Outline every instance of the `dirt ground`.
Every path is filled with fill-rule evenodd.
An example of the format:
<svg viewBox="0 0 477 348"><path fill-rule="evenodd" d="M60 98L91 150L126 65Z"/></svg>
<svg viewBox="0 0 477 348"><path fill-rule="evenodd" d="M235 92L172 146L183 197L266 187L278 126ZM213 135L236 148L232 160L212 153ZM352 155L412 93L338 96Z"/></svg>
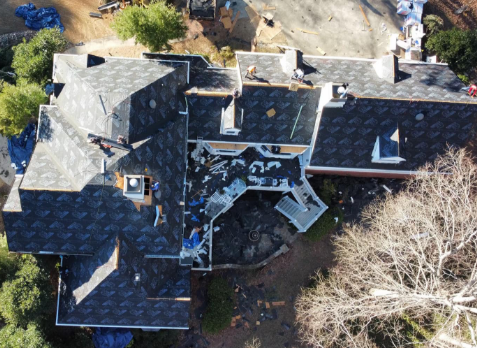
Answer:
<svg viewBox="0 0 477 348"><path fill-rule="evenodd" d="M88 12L97 12L100 0L36 0L32 1L37 8L44 7L55 7L61 16L61 21L65 28L64 35L70 42L74 43L83 42L107 36L113 35L113 32L109 26L113 16L109 14L103 14L103 19L91 18ZM0 35L12 32L28 30L24 23L23 19L15 16L15 9L19 6L29 2L25 0L1 0L0 21Z"/></svg>
<svg viewBox="0 0 477 348"><path fill-rule="evenodd" d="M444 21L445 29L451 29L454 27L465 30L473 29L477 29L477 0L429 0L427 4L424 7L424 14L434 14L440 16ZM462 14L457 14L454 12L464 6L469 6Z"/></svg>

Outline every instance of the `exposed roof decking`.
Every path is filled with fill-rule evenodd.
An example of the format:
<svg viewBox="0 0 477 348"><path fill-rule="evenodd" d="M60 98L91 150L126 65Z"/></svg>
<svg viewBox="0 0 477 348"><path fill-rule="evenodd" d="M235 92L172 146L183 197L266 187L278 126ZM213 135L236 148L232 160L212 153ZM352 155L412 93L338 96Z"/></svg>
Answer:
<svg viewBox="0 0 477 348"><path fill-rule="evenodd" d="M353 59L326 57L317 57L303 56L303 62L305 75L304 84L322 86L327 82L340 83L349 83L349 91L361 97L368 97L398 99L416 99L473 103L477 101L470 99L466 92L460 90L465 86L446 64L408 63L399 61L400 79L395 85L379 78L373 66L376 60L372 59ZM242 78L244 82L290 83L290 75L283 72L281 61L284 55L267 55L238 53L237 56ZM257 79L245 78L246 70L249 65L255 65L257 69Z"/></svg>
<svg viewBox="0 0 477 348"><path fill-rule="evenodd" d="M326 167L367 169L371 170L376 169L401 170L405 171L416 170L427 162L434 160L438 154L443 154L448 145L464 146L470 135L475 123L475 118L477 111L477 104L467 104L418 102L372 99L357 99L356 104L350 99L343 108L324 109L321 117L318 134L310 166ZM377 136L381 136L397 125L398 123L401 147L400 156L406 160L398 164L383 164L371 162L373 150ZM424 113L424 118L421 122L415 119L417 113Z"/></svg>

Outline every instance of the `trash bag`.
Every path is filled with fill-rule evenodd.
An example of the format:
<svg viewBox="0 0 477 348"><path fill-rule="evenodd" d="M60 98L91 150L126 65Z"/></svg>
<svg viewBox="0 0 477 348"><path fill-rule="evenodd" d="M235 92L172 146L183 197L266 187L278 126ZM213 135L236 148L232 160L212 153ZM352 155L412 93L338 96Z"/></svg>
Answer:
<svg viewBox="0 0 477 348"><path fill-rule="evenodd" d="M25 169L29 162L32 154L35 141L36 127L35 125L30 123L26 127L22 133L18 136L12 136L12 138L8 140L8 149L10 157L12 162L12 167L16 168L16 174L24 174Z"/></svg>
<svg viewBox="0 0 477 348"><path fill-rule="evenodd" d="M133 337L131 330L123 329L99 328L98 327L92 337L95 348L125 348L129 344Z"/></svg>
<svg viewBox="0 0 477 348"><path fill-rule="evenodd" d="M50 28L58 27L63 34L64 28L60 20L60 15L54 7L43 8L37 9L33 3L29 3L24 5L19 6L15 11L15 16L25 19L25 25L29 28L35 30L40 30L44 28Z"/></svg>

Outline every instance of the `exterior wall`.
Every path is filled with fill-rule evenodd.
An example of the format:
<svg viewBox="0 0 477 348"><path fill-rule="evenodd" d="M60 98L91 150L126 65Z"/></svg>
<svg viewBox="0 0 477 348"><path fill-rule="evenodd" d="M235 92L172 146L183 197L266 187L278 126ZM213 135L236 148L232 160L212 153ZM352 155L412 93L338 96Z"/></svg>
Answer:
<svg viewBox="0 0 477 348"><path fill-rule="evenodd" d="M328 171L329 170L309 169L305 169L305 174L311 174L334 175L345 176L360 177L383 178L405 179L413 176L410 174L405 173L401 174L393 173L387 173L365 172L361 172L332 170Z"/></svg>

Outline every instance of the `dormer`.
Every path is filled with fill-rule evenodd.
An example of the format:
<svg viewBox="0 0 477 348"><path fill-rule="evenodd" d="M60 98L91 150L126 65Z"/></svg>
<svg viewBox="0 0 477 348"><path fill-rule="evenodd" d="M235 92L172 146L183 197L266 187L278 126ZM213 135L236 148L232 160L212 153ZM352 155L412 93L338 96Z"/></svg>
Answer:
<svg viewBox="0 0 477 348"><path fill-rule="evenodd" d="M372 154L372 163L397 164L406 160L400 156L400 149L399 128L397 124L396 126L391 129L383 135L377 136L376 142Z"/></svg>
<svg viewBox="0 0 477 348"><path fill-rule="evenodd" d="M235 100L233 100L228 106L222 109L222 116L220 134L227 135L238 135L242 129L243 115L243 109L235 107Z"/></svg>

